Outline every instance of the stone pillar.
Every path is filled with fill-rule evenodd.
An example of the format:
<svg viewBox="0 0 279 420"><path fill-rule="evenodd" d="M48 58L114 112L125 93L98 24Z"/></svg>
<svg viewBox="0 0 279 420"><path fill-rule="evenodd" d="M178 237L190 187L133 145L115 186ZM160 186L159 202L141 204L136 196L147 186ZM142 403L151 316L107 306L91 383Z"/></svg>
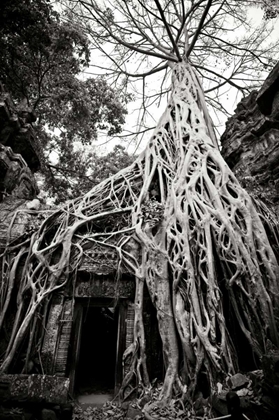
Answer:
<svg viewBox="0 0 279 420"><path fill-rule="evenodd" d="M128 305L126 319L126 344L125 348L129 347L130 344L132 344L134 337L134 324L135 314L134 305L132 302L128 302Z"/></svg>
<svg viewBox="0 0 279 420"><path fill-rule="evenodd" d="M73 303L72 299L68 299L64 302L62 316L60 320L60 331L58 335L58 339L57 343L55 360L54 371L53 373L58 376L65 376L66 374L67 365L71 334L73 321Z"/></svg>
<svg viewBox="0 0 279 420"><path fill-rule="evenodd" d="M59 329L59 319L61 318L63 307L63 296L60 295L55 297L52 301L46 326L46 328L41 354L44 371L45 374L53 374L54 368L55 358L55 354L57 345Z"/></svg>

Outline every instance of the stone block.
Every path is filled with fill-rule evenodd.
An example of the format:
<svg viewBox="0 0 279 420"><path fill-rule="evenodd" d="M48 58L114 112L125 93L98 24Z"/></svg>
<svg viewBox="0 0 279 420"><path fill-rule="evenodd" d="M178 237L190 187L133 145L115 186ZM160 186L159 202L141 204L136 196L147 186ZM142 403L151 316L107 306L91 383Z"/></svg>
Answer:
<svg viewBox="0 0 279 420"><path fill-rule="evenodd" d="M263 114L268 115L271 113L273 100L275 95L279 89L279 62L278 62L273 69L265 81L257 96L257 102L260 109Z"/></svg>
<svg viewBox="0 0 279 420"><path fill-rule="evenodd" d="M244 375L240 373L237 373L229 378L228 380L228 384L232 390L237 390L243 388L244 388L248 385L249 381L249 379Z"/></svg>
<svg viewBox="0 0 279 420"><path fill-rule="evenodd" d="M30 375L17 374L13 375L0 375L0 382L6 383L5 402L11 402L15 401L19 403L27 401L31 403L62 404L67 403L69 388L69 378L46 375L40 375L34 374Z"/></svg>
<svg viewBox="0 0 279 420"><path fill-rule="evenodd" d="M75 297L91 297L98 298L96 297L107 298L114 298L118 294L122 298L130 298L134 296L135 284L134 279L131 277L123 275L123 276L118 286L115 280L114 273L107 275L104 273L100 275L96 274L94 270L95 266L94 265L85 267L82 263L80 270L80 275L77 281L75 291ZM83 271L85 268L89 272L94 273L87 277ZM101 269L101 265L99 268Z"/></svg>

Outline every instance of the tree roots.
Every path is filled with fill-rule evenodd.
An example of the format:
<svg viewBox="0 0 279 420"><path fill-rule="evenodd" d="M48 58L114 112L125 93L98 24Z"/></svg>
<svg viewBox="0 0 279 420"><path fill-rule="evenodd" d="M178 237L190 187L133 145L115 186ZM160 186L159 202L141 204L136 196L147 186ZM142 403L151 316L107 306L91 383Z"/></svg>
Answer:
<svg viewBox="0 0 279 420"><path fill-rule="evenodd" d="M226 318L225 302L229 302L235 318L253 353L260 356L264 353L267 339L278 347L278 333L273 309L278 305L278 265L261 220L248 194L243 190L217 149L205 108L201 90L188 62L177 63L173 70L172 93L167 107L146 149L132 165L106 180L78 199L52 214L30 238L29 244L24 243L17 253L9 252L9 245L3 257L3 283L1 291L2 310L5 315L13 288L17 264L24 258L25 263L17 296L18 313L0 372L7 372L18 350L24 335L28 334L36 351L40 351L34 318L46 303L49 296L74 278L86 247L94 245L113 248L118 254L119 275L123 267L134 274L136 283L135 306L134 341L124 354L124 359L129 360L129 368L123 381L122 395L133 380L148 388L149 380L146 364L142 309L143 303L143 287L145 282L157 312L158 325L162 341L166 373L160 398L167 401L174 393L194 394L200 372L206 374L209 387L214 390L219 379L237 370L237 357L230 332L230 320Z"/></svg>

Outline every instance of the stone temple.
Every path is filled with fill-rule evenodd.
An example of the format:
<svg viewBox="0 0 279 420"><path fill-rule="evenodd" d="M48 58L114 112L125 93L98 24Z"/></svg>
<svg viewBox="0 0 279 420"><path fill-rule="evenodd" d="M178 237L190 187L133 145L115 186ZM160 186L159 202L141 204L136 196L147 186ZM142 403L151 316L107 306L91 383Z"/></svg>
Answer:
<svg viewBox="0 0 279 420"><path fill-rule="evenodd" d="M0 375L0 403L12 407L18 404L31 404L39 410L43 407L60 407L61 418L70 418L68 403L79 394L101 391L117 395L125 370L122 360L125 350L133 340L134 302L134 279L128 271L123 273L121 279L116 283L117 256L113 250L92 244L85 252L74 283L68 284L52 295L45 313L41 320L40 341L40 357L30 357L27 368L24 364L27 344L7 373ZM225 131L221 138L222 154L248 192L274 211L278 219L279 212L279 64L277 64L259 91L254 91L237 105L234 116L228 120ZM31 111L18 109L1 85L0 98L0 249L2 257L8 242L16 245L18 240L38 228L54 210L41 204L37 197L39 192L34 175L43 163L41 148L32 126L36 118ZM147 345L147 362L152 379L162 379L164 369L159 335L156 319L156 314L146 289L144 304L144 314ZM0 361L5 350L5 346L15 320L16 293L13 293L7 311L9 322L0 332ZM278 375L276 376L276 361L266 363L266 383L279 388ZM15 289L20 287L20 264L15 274ZM5 269L1 264L2 272L0 287L5 280ZM275 389L274 399L279 398Z"/></svg>

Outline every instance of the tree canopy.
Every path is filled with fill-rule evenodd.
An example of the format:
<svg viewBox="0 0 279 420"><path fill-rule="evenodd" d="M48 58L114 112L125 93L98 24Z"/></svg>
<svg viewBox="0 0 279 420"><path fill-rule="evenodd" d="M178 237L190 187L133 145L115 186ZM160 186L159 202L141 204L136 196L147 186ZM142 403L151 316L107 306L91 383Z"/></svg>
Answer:
<svg viewBox="0 0 279 420"><path fill-rule="evenodd" d="M279 13L279 4L278 0L262 0L259 2L265 13L265 18L268 19L273 19L277 17Z"/></svg>
<svg viewBox="0 0 279 420"><path fill-rule="evenodd" d="M89 66L90 58L90 47L88 37L78 26L73 19L66 23L61 20L59 15L52 7L48 0L27 0L10 2L5 0L1 2L0 11L1 15L0 42L0 64L1 70L0 79L19 107L27 107L37 115L37 120L34 126L37 136L37 140L43 149L46 160L43 166L48 186L55 195L72 197L74 193L71 182L66 182L68 170L75 167L77 178L80 184L86 175L84 166L82 170L83 157L81 152L74 151L74 142L79 142L85 145L91 144L97 137L97 133L101 130L109 135L120 134L127 113L126 106L128 98L118 89L113 89L102 77L90 78L82 80L79 76L83 69ZM48 157L54 150L56 154L57 166L49 161ZM86 161L87 169L89 169L93 155L88 154ZM64 173L64 182L60 177ZM94 159L98 158L95 153ZM78 164L79 159L81 168Z"/></svg>
<svg viewBox="0 0 279 420"><path fill-rule="evenodd" d="M52 195L55 199L54 203L59 204L64 201L74 198L86 193L104 179L114 174L123 168L130 165L134 159L134 156L128 154L124 147L120 145L116 145L111 151L104 155L97 154L94 150L79 148L76 150L68 145L66 137L60 135L58 147L63 150L59 159L55 164L49 163L50 170L47 174L47 184L53 186L51 191ZM42 195L47 201L47 195L42 191Z"/></svg>

